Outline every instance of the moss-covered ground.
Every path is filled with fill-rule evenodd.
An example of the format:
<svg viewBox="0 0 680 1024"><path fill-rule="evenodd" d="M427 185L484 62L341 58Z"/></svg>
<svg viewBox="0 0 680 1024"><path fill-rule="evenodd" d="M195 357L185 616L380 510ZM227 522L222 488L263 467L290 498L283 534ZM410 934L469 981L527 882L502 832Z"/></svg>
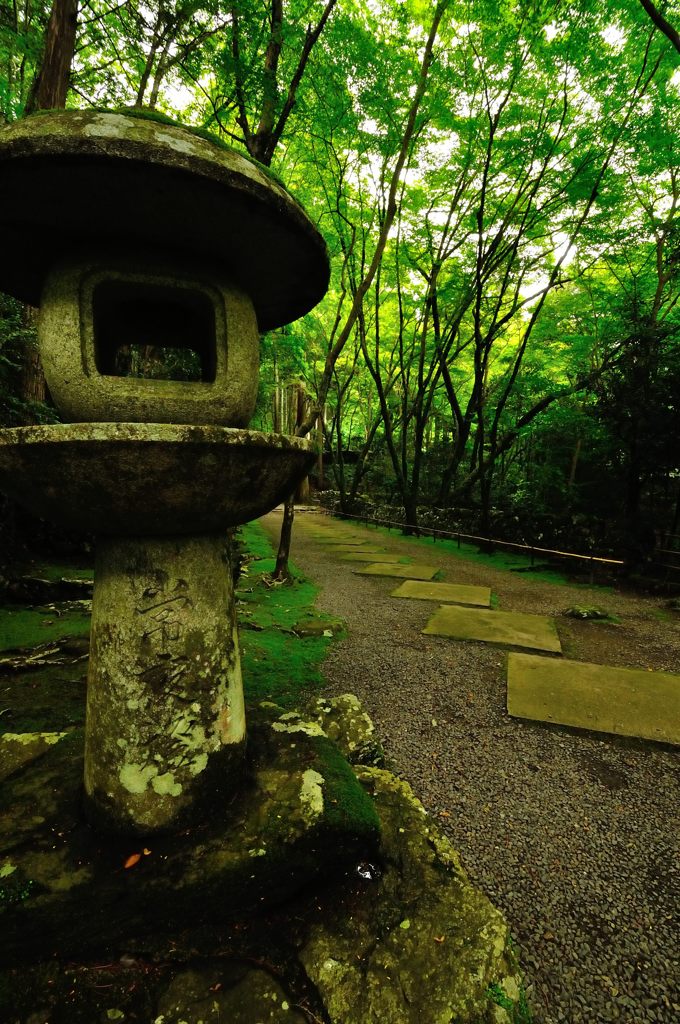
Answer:
<svg viewBox="0 0 680 1024"><path fill-rule="evenodd" d="M274 553L268 538L259 523L252 523L240 529L241 542L250 559L244 565L237 591L237 616L241 627L240 634L242 663L246 701L269 699L284 707L298 705L322 684L320 668L331 640L330 636L308 636L301 639L292 633L292 627L302 620L309 620L312 616L324 620L313 611L317 588L301 576L294 565L290 566L292 583L272 583L270 577L275 565Z"/></svg>
<svg viewBox="0 0 680 1024"><path fill-rule="evenodd" d="M86 581L92 581L94 577L94 571L92 567L85 567L71 563L56 564L46 563L38 563L31 568L30 574L37 577L54 581L58 581L62 579L74 579Z"/></svg>
<svg viewBox="0 0 680 1024"><path fill-rule="evenodd" d="M90 615L77 611L67 611L62 614L52 610L27 608L20 606L5 606L0 609L0 652L15 648L28 648L61 639L67 636L83 636L89 634L90 624Z"/></svg>
<svg viewBox="0 0 680 1024"><path fill-rule="evenodd" d="M0 676L0 733L53 732L64 731L84 724L86 691L86 665L82 661L72 665L50 666L43 669Z"/></svg>
<svg viewBox="0 0 680 1024"><path fill-rule="evenodd" d="M81 610L58 605L28 607L24 605L9 603L0 607L0 652L15 648L28 648L55 641L67 636L85 636L90 632L90 615ZM63 579L91 582L94 576L93 567L70 561L54 563L38 562L26 565L19 574L57 583Z"/></svg>

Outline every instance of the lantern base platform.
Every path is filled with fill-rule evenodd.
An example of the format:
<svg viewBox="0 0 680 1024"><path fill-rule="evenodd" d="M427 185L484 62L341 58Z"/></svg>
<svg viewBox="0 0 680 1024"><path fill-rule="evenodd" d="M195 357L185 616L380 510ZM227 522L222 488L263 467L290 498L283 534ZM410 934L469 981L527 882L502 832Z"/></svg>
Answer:
<svg viewBox="0 0 680 1024"><path fill-rule="evenodd" d="M5 965L24 964L50 958L57 951L65 957L112 949L125 950L149 933L180 934L184 929L223 924L239 913L278 905L323 876L343 876L362 860L375 858L379 837L378 819L370 799L337 749L324 735L291 734L289 714L279 732L275 727L282 709L263 710L253 709L243 789L229 800L215 800L203 824L176 834L145 839L104 835L88 825L82 806L83 731L35 735L31 761L14 770L2 785L5 814L0 817L0 862L2 866L3 927L0 933L0 957ZM0 739L0 769L4 744Z"/></svg>

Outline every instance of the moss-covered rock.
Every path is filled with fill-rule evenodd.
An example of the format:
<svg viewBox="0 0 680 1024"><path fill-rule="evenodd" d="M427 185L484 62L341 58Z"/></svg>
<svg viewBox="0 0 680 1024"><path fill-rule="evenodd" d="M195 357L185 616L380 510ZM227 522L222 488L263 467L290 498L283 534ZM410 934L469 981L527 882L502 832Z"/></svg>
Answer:
<svg viewBox="0 0 680 1024"><path fill-rule="evenodd" d="M489 993L490 986L515 975L513 960L508 944L508 928L502 916L468 880L450 843L437 832L407 784L388 772L366 767L358 773L375 803L381 822L383 875L346 898L327 904L323 919L314 924L299 957L323 999L332 1024L463 1024L494 1019L495 1004Z"/></svg>
<svg viewBox="0 0 680 1024"><path fill-rule="evenodd" d="M42 957L58 948L69 954L102 948L124 948L129 938L154 930L165 932L194 921L230 920L248 908L261 908L287 900L319 878L342 874L360 858L375 855L380 827L373 804L334 745L324 737L274 731L271 723L261 718L251 729L250 762L241 797L229 806L206 808L206 825L180 835L154 839L149 853L142 840L102 838L86 824L81 811L82 733L75 731L8 779L0 793L0 863L12 862L12 885L25 892L25 899L0 902L0 956L13 962Z"/></svg>
<svg viewBox="0 0 680 1024"><path fill-rule="evenodd" d="M248 783L241 799L229 808L209 808L207 827L137 846L99 837L83 823L79 805L81 738L72 731L10 777L0 792L0 953L6 965L0 972L0 1019L25 1024L43 1018L53 1024L106 1024L110 1020L151 1024L268 1024L316 1020L331 1024L529 1024L504 918L468 880L450 843L440 835L407 784L391 773L367 766L353 770L341 750L358 751L373 737L372 723L354 697L321 700L304 714L292 714L266 702L251 710Z"/></svg>
<svg viewBox="0 0 680 1024"><path fill-rule="evenodd" d="M230 1024L303 1024L309 1019L292 1006L290 996L265 970L240 968L233 972L213 968L207 970L182 972L175 977L161 997L158 1006L159 1013L153 1024L206 1024L213 1021L224 1021ZM229 973L236 974L231 985L225 984Z"/></svg>
<svg viewBox="0 0 680 1024"><path fill-rule="evenodd" d="M608 611L598 606L572 606L565 610L564 614L569 617L577 619L595 621L612 621L613 617Z"/></svg>
<svg viewBox="0 0 680 1024"><path fill-rule="evenodd" d="M326 636L327 637L335 636L343 632L345 628L345 623L340 619L315 616L308 616L295 623L292 627L292 631L301 638Z"/></svg>
<svg viewBox="0 0 680 1024"><path fill-rule="evenodd" d="M370 764L380 766L384 760L384 755L371 720L354 694L349 693L335 697L318 699L312 706L312 714L325 733L353 764Z"/></svg>
<svg viewBox="0 0 680 1024"><path fill-rule="evenodd" d="M18 733L6 732L0 736L0 781L4 780L20 768L44 754L55 744L65 737L66 732L46 732Z"/></svg>

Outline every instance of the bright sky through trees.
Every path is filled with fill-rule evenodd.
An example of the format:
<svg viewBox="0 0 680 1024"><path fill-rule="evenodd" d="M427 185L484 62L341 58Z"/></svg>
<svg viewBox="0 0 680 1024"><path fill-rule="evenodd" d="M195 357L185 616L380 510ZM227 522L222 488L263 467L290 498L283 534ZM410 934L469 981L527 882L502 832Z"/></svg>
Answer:
<svg viewBox="0 0 680 1024"><path fill-rule="evenodd" d="M259 409L263 426L282 415L282 389L303 387L308 400L305 430L318 423L336 454L335 481L344 502L352 502L374 479L416 519L420 505L463 501L487 511L531 499L551 507L579 506L579 459L584 470L584 436L599 437L605 462L599 467L630 494L628 517L632 524L647 498L680 470L670 449L651 437L675 415L670 399L654 423L616 418L611 395L638 394L643 405L675 359L678 326L680 54L639 0L476 0L472 3L420 0L157 0L153 2L90 0L79 7L67 105L142 105L212 132L273 167L317 221L327 240L333 263L332 287L325 301L303 321L263 341L264 373ZM44 48L50 11L65 0L28 0L24 7L0 6L0 113L6 122L23 115ZM552 467L550 488L536 485L541 434L555 419L561 409L560 468ZM662 7L668 24L680 26L680 2L671 0ZM673 495L653 501L672 520ZM341 464L346 448L358 456L350 468Z"/></svg>

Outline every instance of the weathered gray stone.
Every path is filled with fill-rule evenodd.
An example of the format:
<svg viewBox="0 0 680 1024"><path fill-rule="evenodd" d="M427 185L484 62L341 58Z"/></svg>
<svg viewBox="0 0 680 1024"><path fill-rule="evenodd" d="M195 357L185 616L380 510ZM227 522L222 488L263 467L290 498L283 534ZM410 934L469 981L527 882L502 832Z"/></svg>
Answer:
<svg viewBox="0 0 680 1024"><path fill-rule="evenodd" d="M293 626L291 631L303 638L306 637L335 636L342 632L346 628L343 620L339 619L324 617L310 617L298 621Z"/></svg>
<svg viewBox="0 0 680 1024"><path fill-rule="evenodd" d="M312 707L312 712L327 737L335 743L351 763L358 764L362 763L373 764L382 758L382 751L377 739L373 723L356 696L350 693L335 697L319 698Z"/></svg>
<svg viewBox="0 0 680 1024"><path fill-rule="evenodd" d="M598 606L575 605L577 606L572 606L565 610L564 614L569 617L584 620L590 620L594 621L611 619L609 612Z"/></svg>
<svg viewBox="0 0 680 1024"><path fill-rule="evenodd" d="M115 830L149 833L178 827L205 810L208 800L228 799L241 777L238 769L245 741L245 714L231 572L222 539L205 536L196 538L101 541L97 550L89 664L85 766L85 790L93 820Z"/></svg>
<svg viewBox="0 0 680 1024"><path fill-rule="evenodd" d="M669 743L680 744L680 675L639 669L624 668L566 660L562 661L514 653L508 658L507 705L509 714L518 717L627 736L633 736Z"/></svg>
<svg viewBox="0 0 680 1024"><path fill-rule="evenodd" d="M373 564L384 564L389 565L402 563L407 560L402 558L398 555L386 553L378 553L374 551L357 550L340 554L341 560L352 562L363 562Z"/></svg>
<svg viewBox="0 0 680 1024"><path fill-rule="evenodd" d="M31 510L58 523L115 538L100 543L93 602L84 786L90 820L115 832L150 835L185 826L212 805L233 797L246 738L231 571L219 534L266 512L292 491L314 457L308 442L228 428L248 425L257 392L258 331L287 323L309 310L326 292L330 268L323 238L285 189L253 162L178 125L144 117L93 111L43 112L0 130L0 192L32 195L20 214L0 209L0 232L13 257L0 254L0 288L41 307L39 337L47 381L60 414L77 422L0 432L0 486ZM307 794L316 801L318 784Z"/></svg>
<svg viewBox="0 0 680 1024"><path fill-rule="evenodd" d="M470 884L451 845L435 829L406 783L379 769L364 768L357 773L375 800L382 826L381 856L384 872L379 880L368 881L352 897L327 901L323 919L313 926L299 957L322 998L332 1024L469 1024L494 1020L494 1005L489 994L490 986L516 974L507 926L501 914Z"/></svg>
<svg viewBox="0 0 680 1024"><path fill-rule="evenodd" d="M33 962L59 951L64 957L85 956L94 949L125 950L150 935L173 937L178 929L225 925L263 913L300 892L320 888L320 879L344 877L358 861L377 857L380 823L372 803L344 758L319 728L301 727L287 719L261 711L254 711L243 794L232 800L215 798L207 808L202 826L176 835L157 836L151 841L109 838L105 841L84 821L81 806L82 734L76 730L9 777L0 791L0 961L4 963Z"/></svg>
<svg viewBox="0 0 680 1024"><path fill-rule="evenodd" d="M561 654L561 645L554 620L546 616L443 605L432 616L422 632L426 634L449 637L464 640L472 640L513 647L521 647Z"/></svg>
<svg viewBox="0 0 680 1024"><path fill-rule="evenodd" d="M309 735L323 735L332 741L352 764L364 763L372 765L382 758L382 751L376 737L373 723L356 696L349 693L334 697L318 698L307 710L282 713L272 727L278 732L301 733ZM277 706L264 702L261 707L277 711Z"/></svg>
<svg viewBox="0 0 680 1024"><path fill-rule="evenodd" d="M85 260L61 262L50 272L41 297L39 334L42 362L50 392L63 417L70 421L103 421L217 424L234 427L247 425L254 410L258 381L259 345L258 328L251 300L237 288L228 286L198 263L184 267L179 261L164 266L162 260L145 262L138 254L128 259L108 253L88 254ZM118 375L113 365L117 345L134 343L147 346L155 344L200 350L204 371L202 380L186 381L143 379Z"/></svg>
<svg viewBox="0 0 680 1024"><path fill-rule="evenodd" d="M368 550L383 551L384 549L379 547L371 546L368 541L357 539L350 539L342 537L336 538L329 538L324 535L321 539L323 543L329 551L336 551L343 550L354 551L359 549L364 550Z"/></svg>
<svg viewBox="0 0 680 1024"><path fill-rule="evenodd" d="M390 563L380 564L374 563L352 571L357 574L372 576L381 576L428 581L433 579L440 570L435 566L426 565L421 563L415 563L408 565L402 565Z"/></svg>
<svg viewBox="0 0 680 1024"><path fill-rule="evenodd" d="M124 536L151 536L217 532L260 516L289 492L292 484L303 476L316 457L310 440L222 427L161 424L81 423L43 425L0 430L0 487L36 514L72 529Z"/></svg>
<svg viewBox="0 0 680 1024"><path fill-rule="evenodd" d="M414 580L407 580L391 593L391 597L426 600L441 603L454 603L485 607L489 608L491 596L490 588L481 586L475 586L451 583L426 582Z"/></svg>
<svg viewBox="0 0 680 1024"><path fill-rule="evenodd" d="M16 774L0 792L0 954L9 968L0 974L0 1019L26 1021L35 1010L50 1016L97 1021L137 1019L157 1024L322 1020L337 1024L509 1024L520 998L517 970L503 917L469 882L450 843L440 835L407 785L388 772L360 768L358 778L322 732L338 725L337 745L356 752L373 727L355 697L320 699L308 712L282 714L271 704L252 713L250 791L224 812L216 807L206 827L176 837L158 837L148 846L100 840L83 824L79 811L79 738L73 733ZM91 960L80 970L84 952L105 949L103 977ZM134 850L138 852L127 870L122 865Z"/></svg>
<svg viewBox="0 0 680 1024"><path fill-rule="evenodd" d="M330 273L325 243L300 206L267 171L235 151L179 126L121 113L70 110L34 114L0 130L0 194L31 196L31 203L22 204L20 217L11 203L0 214L0 230L4 243L0 252L0 282L3 290L37 306L47 272L68 252L86 253L96 241L123 246L126 252L149 249L150 242L165 261L172 253L184 262L193 257L218 269L222 280L232 281L252 298L261 331L290 322L311 309L325 293Z"/></svg>

